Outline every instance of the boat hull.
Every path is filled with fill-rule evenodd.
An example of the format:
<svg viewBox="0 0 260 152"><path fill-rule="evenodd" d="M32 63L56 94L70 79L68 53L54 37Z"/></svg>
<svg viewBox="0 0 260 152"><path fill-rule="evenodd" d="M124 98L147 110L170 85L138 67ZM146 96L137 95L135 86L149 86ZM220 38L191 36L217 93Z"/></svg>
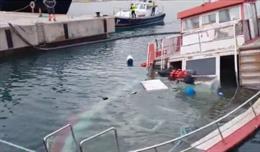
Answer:
<svg viewBox="0 0 260 152"><path fill-rule="evenodd" d="M0 0L0 10L3 11L7 11L24 12L32 12L32 11L29 5L31 1L35 1L33 0ZM55 9L55 12L58 14L65 14L67 13L72 2L72 0L56 0L57 2ZM36 1L35 4L36 4L35 11L33 12L38 12L38 9L41 8L43 13L46 13L47 11L47 10L42 1L44 0L34 0Z"/></svg>
<svg viewBox="0 0 260 152"><path fill-rule="evenodd" d="M139 18L125 18L117 17L115 18L115 22L116 28L125 28L138 27L146 25L150 25L163 24L164 22L165 13L160 14L156 15L155 16Z"/></svg>

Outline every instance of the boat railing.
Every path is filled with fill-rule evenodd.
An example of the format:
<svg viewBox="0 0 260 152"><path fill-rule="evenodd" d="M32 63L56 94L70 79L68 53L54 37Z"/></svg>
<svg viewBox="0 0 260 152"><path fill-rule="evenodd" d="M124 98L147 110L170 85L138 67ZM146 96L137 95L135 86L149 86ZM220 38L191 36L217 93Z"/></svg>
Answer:
<svg viewBox="0 0 260 152"><path fill-rule="evenodd" d="M100 137L108 134L112 132L113 134L116 147L116 151L119 152L120 152L120 148L118 138L117 130L113 127L109 128L103 131L92 136L81 140L79 146L80 144L80 152L87 152L87 144L93 140L94 140Z"/></svg>
<svg viewBox="0 0 260 152"><path fill-rule="evenodd" d="M36 151L26 148L22 146L20 146L16 144L0 139L0 143L1 151L12 151L27 152L36 152Z"/></svg>
<svg viewBox="0 0 260 152"><path fill-rule="evenodd" d="M192 53L201 52L212 51L219 50L223 50L234 47L234 40L235 38L238 43L238 45L240 45L244 44L245 40L244 36L243 35L243 31L242 20L241 22L235 23L228 25L219 27L215 27L201 30L195 31L191 33L183 33L182 36L182 43L181 50L182 54Z"/></svg>
<svg viewBox="0 0 260 152"><path fill-rule="evenodd" d="M60 147L58 146L63 146L65 144L64 137L71 137L74 145L73 145L77 152L78 151L79 147L79 146L76 140L75 134L74 132L71 124L68 124L58 129L47 135L43 138L43 141L46 152L58 151L56 150Z"/></svg>
<svg viewBox="0 0 260 152"><path fill-rule="evenodd" d="M129 151L132 152L143 152L147 151L152 152L152 151L156 152L165 151L171 152L178 151L185 152L187 151L196 149L196 146L198 146L208 141L206 140L199 143L193 144L191 143L194 143L203 137L207 135L213 131L215 131L216 134L207 139L209 140L212 138L220 138L222 142L225 142L223 132L231 128L223 128L223 125L230 120L232 120L236 118L236 116L247 110L251 111L251 116L253 112L253 118L251 119L256 119L259 114L256 109L253 105L254 101L260 97L260 91L254 95L246 101L237 107L233 110L221 117L216 120L201 127L188 133L176 138L157 144L147 147L135 150ZM235 121L238 122L242 121L246 119L247 115Z"/></svg>
<svg viewBox="0 0 260 152"><path fill-rule="evenodd" d="M111 135L111 132L112 134L114 139L112 144L115 144L116 150L114 151L120 152L120 148L119 143L117 130L113 127L109 128L94 135L90 137L82 138L78 144L73 128L71 124L68 124L58 129L47 135L43 138L43 141L45 149L46 152L52 152L61 151L60 147L61 149L69 140L70 144L70 151L79 152L87 152L87 149L91 149L93 146L94 145L95 146L96 144L91 143L91 147L90 145L87 146L90 142L95 140L96 139L105 139L104 137L107 135ZM27 152L35 152L33 151L24 151ZM110 138L112 136L106 136ZM106 144L108 143L107 141Z"/></svg>

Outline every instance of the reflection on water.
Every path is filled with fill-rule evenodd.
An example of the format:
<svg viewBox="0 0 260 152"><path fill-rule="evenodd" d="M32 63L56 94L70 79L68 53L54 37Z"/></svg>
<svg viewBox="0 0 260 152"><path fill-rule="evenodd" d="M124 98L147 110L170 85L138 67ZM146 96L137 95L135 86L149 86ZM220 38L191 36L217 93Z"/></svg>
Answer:
<svg viewBox="0 0 260 152"><path fill-rule="evenodd" d="M223 108L235 106L239 103L229 103L229 97L228 93L233 94L234 89L226 92L227 98L220 97L206 87L202 86L196 86L197 95L193 97L187 97L182 92L184 85L162 80L171 88L166 91L160 91L148 93L140 86L140 81L146 80L146 70L139 66L146 59L146 43L159 37L152 37L147 37L130 39L78 47L54 51L13 56L0 61L0 138L40 151L42 150L42 137L67 123L72 123L76 131L76 136L79 138L87 137L112 126L116 127L118 130L121 145L123 145L122 150L127 150L151 145L180 135L180 128L184 126L197 127L218 117L224 113ZM158 26L140 29L135 29L131 31L123 31L112 36L122 36L136 34L171 31L176 31L179 26L176 21L176 12L195 4L199 4L199 1L184 3L180 1L163 1L167 15L165 26ZM85 13L92 13L102 9L104 13L111 14L112 8L107 6L128 6L127 2L113 2L86 3L86 4L77 3L73 4L69 14L73 15L77 15ZM135 66L131 68L126 66L126 58L130 53L134 57ZM64 149L70 145L66 144Z"/></svg>

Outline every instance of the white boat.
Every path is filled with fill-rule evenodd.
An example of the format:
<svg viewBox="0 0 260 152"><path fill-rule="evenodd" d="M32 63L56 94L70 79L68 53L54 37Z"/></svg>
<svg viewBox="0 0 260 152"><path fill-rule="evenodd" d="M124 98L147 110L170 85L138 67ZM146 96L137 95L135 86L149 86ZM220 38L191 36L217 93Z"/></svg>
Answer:
<svg viewBox="0 0 260 152"><path fill-rule="evenodd" d="M155 41L150 43L149 47L150 51L147 56L149 62L145 65L156 65L160 64L162 69L167 65L169 69L170 66L179 69L196 71L196 75L210 77L217 80L220 87L227 84L232 85L236 84L244 87L253 88L260 88L260 67L259 63L260 49L259 43L260 39L260 1L236 0L232 1L220 0L211 0L198 6L184 10L179 12L177 16L181 23L181 34L178 36L172 36L162 39L161 44L157 46ZM160 54L156 56L152 54Z"/></svg>
<svg viewBox="0 0 260 152"><path fill-rule="evenodd" d="M149 25L162 24L165 16L165 13L163 13L163 9L160 8L155 1L149 1L143 0L145 1L137 1L133 2L136 8L135 15L136 13L136 17L133 18L130 9L126 10L122 10L118 11L115 15L115 23L117 28L130 27L134 27L138 26Z"/></svg>

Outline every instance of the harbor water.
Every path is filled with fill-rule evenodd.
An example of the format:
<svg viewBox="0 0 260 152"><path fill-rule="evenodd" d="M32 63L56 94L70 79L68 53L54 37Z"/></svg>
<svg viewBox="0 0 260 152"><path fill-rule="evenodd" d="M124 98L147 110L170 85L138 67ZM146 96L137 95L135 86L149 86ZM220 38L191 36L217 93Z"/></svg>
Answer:
<svg viewBox="0 0 260 152"><path fill-rule="evenodd" d="M152 33L178 31L180 26L176 16L178 11L200 4L202 1L184 0L186 1L162 1L166 15L164 26L160 25L115 32L111 37L133 36L137 34L151 34L151 36L119 40L51 51L19 54L0 59L0 139L8 141L38 151L44 151L42 140L44 136L68 123L72 124L78 139L88 137L112 126L118 130L121 151L126 151L148 146L174 138L180 135L180 129L184 127L196 128L213 120L237 106L239 102L230 101L236 88L234 87L224 90L224 95L220 96L214 91L203 85L195 86L196 95L188 98L183 92L184 84L177 84L166 79L161 79L169 88L168 90L151 92L146 92L139 82L147 79L147 70L139 66L146 60L146 48L149 41L162 38L164 36L152 36ZM69 15L74 16L85 14L94 14L98 12L111 15L119 8L129 8L130 1L109 1L106 2L73 3L69 11ZM243 152L253 149L249 152L256 152L260 148L258 131L251 139L234 151ZM247 90L240 93L240 101L245 100L255 92ZM126 67L126 59L128 55L132 55L134 59L134 67ZM107 152L114 149L109 145L102 143L99 150ZM0 146L9 151L18 151L1 144ZM69 143L62 151L71 151ZM98 142L92 145L100 145Z"/></svg>

